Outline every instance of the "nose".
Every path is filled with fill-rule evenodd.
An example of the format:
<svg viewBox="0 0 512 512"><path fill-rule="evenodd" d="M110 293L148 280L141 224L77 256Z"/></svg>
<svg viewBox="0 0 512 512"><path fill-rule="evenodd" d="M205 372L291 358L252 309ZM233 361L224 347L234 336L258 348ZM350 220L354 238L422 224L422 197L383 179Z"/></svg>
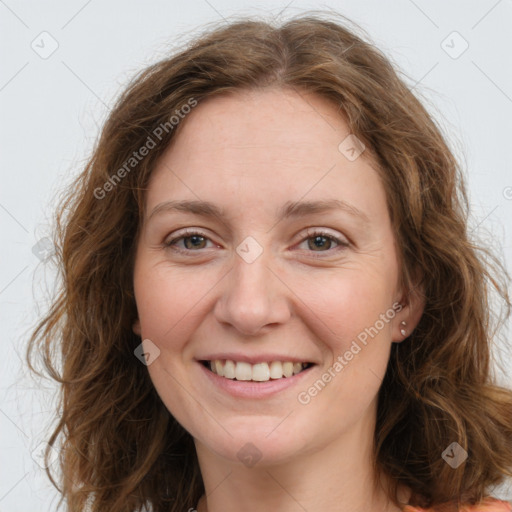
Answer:
<svg viewBox="0 0 512 512"><path fill-rule="evenodd" d="M290 307L289 290L269 266L264 254L250 264L242 258L235 254L233 269L222 281L221 294L215 305L214 312L216 318L220 323L231 326L244 335L253 335L257 334L266 327L285 323L291 316Z"/></svg>

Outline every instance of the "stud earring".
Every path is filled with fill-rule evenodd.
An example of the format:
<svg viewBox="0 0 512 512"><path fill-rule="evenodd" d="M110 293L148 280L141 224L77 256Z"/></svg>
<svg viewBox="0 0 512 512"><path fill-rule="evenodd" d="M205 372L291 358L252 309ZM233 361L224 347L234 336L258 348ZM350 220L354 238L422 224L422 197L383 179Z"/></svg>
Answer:
<svg viewBox="0 0 512 512"><path fill-rule="evenodd" d="M407 332L405 329L406 324L407 325L405 321L402 321L400 325L401 325L401 327L400 331L403 337L404 336L405 336Z"/></svg>

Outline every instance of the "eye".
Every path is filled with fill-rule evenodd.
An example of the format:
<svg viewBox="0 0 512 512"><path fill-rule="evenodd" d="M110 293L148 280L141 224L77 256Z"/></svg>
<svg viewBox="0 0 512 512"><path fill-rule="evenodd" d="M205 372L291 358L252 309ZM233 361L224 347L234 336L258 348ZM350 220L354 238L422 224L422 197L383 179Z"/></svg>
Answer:
<svg viewBox="0 0 512 512"><path fill-rule="evenodd" d="M190 231L183 232L177 236L164 242L164 246L180 252L191 252L207 248L208 242L212 243L204 233L197 231L190 230Z"/></svg>
<svg viewBox="0 0 512 512"><path fill-rule="evenodd" d="M307 230L307 237L303 239L298 247L308 252L333 252L344 249L349 246L349 242L324 230ZM177 252L187 253L198 252L203 249L211 248L216 245L209 238L205 233L195 230L187 230L170 239L165 241L163 245ZM300 247L305 244L307 247Z"/></svg>
<svg viewBox="0 0 512 512"><path fill-rule="evenodd" d="M306 250L309 252L326 252L340 250L350 245L347 241L322 230L312 230L307 232L307 236L300 245L306 244Z"/></svg>

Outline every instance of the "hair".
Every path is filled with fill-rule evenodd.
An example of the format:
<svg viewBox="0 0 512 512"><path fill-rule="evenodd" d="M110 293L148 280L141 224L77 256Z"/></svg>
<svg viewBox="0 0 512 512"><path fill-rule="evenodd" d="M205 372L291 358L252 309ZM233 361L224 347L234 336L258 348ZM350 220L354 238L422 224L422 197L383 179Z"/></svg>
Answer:
<svg viewBox="0 0 512 512"><path fill-rule="evenodd" d="M174 418L157 394L145 366L133 355L141 340L131 329L137 315L133 285L134 254L143 218L145 194L153 168L186 120L171 126L170 116L188 111L183 107L219 95L273 87L315 94L332 102L351 130L367 146L386 191L387 202L401 264L401 282L408 290L421 289L425 306L419 324L405 343L393 343L387 370L378 395L374 467L390 477L389 496L400 507L396 491L399 484L412 488L411 505L424 506L473 504L485 497L491 488L512 475L512 392L496 384L492 371L492 344L501 323L492 320L490 294L499 297L508 317L510 306L500 262L472 241L468 229L468 203L461 170L440 129L382 51L327 15L311 11L279 25L259 19L240 19L206 30L180 51L140 71L121 94L104 125L90 159L56 213L55 240L60 287L48 312L35 328L26 351L29 368L35 372L34 351L40 356L46 371L60 386L58 422L47 443L59 446L61 474L57 483L49 467L48 475L71 511L133 512L145 509L182 511L194 506L205 491L192 438ZM470 454L464 464L453 470L440 455L454 440ZM130 160L150 139L156 144L143 159Z"/></svg>

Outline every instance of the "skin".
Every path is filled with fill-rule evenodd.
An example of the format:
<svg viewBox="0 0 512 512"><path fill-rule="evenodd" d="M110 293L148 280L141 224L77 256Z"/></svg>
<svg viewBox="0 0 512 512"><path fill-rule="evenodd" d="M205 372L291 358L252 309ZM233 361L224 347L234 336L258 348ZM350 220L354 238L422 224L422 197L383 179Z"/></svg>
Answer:
<svg viewBox="0 0 512 512"><path fill-rule="evenodd" d="M373 472L371 462L378 392L386 369L392 342L403 342L400 323L405 320L409 334L421 317L422 304L398 285L400 269L384 189L368 152L351 162L337 147L351 131L334 106L316 95L274 88L215 97L202 102L188 115L152 175L146 197L146 217L138 243L134 273L135 294L139 316L133 330L161 351L148 370L156 389L168 409L194 438L207 496L199 504L199 512L262 511L397 511L380 485L386 478ZM210 383L196 358L221 350L254 355L269 351L293 355L317 364L301 382L265 399L234 398ZM396 314L309 403L301 404L296 397L321 378L364 329L375 325L380 315L390 310L394 302L404 305ZM276 211L289 201L315 201L341 199L364 214L366 220L340 209L277 220ZM175 211L152 213L156 206L169 200L199 200L212 202L225 211L222 218ZM248 264L235 250L250 235L262 249L260 257ZM236 455L246 443L253 443L262 457L253 467L246 467ZM178 239L177 246L187 253L180 253L164 243L183 235L183 228L199 229L207 239ZM341 240L346 246L324 238L315 247L316 227Z"/></svg>

